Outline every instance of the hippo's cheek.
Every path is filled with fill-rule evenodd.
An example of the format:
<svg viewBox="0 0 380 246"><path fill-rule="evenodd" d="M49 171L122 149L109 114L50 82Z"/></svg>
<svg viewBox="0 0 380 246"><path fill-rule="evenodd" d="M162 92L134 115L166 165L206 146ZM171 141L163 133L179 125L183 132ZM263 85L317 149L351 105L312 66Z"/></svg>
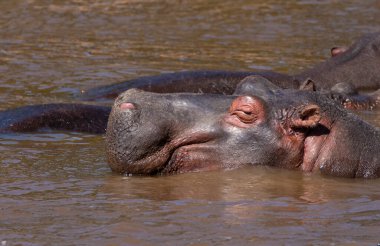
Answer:
<svg viewBox="0 0 380 246"><path fill-rule="evenodd" d="M175 150L170 159L168 163L162 172L167 174L178 173L192 172L217 170L222 168L220 156L214 148L209 146L204 146L196 144L181 147Z"/></svg>

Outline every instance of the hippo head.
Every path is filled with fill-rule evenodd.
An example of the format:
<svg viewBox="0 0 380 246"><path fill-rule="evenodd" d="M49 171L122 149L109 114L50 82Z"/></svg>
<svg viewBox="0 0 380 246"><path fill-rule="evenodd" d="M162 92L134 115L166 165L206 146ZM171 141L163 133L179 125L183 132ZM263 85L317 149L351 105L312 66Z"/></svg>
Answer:
<svg viewBox="0 0 380 246"><path fill-rule="evenodd" d="M323 89L329 89L338 83L346 83L358 89L363 90L370 89L368 90L379 89L380 85L380 32L364 35L349 47L335 47L331 49L332 57L326 61L317 65L310 69L296 76L299 81L303 81L307 78L311 78L316 83L318 90Z"/></svg>
<svg viewBox="0 0 380 246"><path fill-rule="evenodd" d="M340 176L355 176L358 169L358 162L350 154L360 150L344 138L349 136L356 127L350 123L357 120L347 120L347 112L331 100L316 93L305 91L283 91L263 90L257 95L236 95L188 94L157 94L133 89L125 92L116 99L109 119L106 138L108 161L111 168L114 172L146 175L180 173L184 172L234 168L251 165L263 165L310 171L318 170ZM344 167L338 166L342 157L345 162Z"/></svg>

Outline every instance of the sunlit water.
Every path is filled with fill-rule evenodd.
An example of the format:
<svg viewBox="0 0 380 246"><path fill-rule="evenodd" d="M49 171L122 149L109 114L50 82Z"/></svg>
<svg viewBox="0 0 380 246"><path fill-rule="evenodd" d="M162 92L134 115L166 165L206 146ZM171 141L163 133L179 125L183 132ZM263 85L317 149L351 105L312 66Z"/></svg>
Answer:
<svg viewBox="0 0 380 246"><path fill-rule="evenodd" d="M380 180L358 180L329 178L292 171L260 167L240 170L189 174L159 177L124 177L111 173L106 163L103 136L62 132L0 135L0 245L263 245L306 244L337 245L375 245L380 242ZM0 1L0 109L30 104L73 101L82 89L118 82L140 76L183 70L207 69L246 70L265 69L288 73L294 73L328 57L330 48L337 45L346 45L362 34L380 30L380 3L376 1L199 1L141 1L133 0L95 1L91 4L81 0L59 1L28 0L24 1ZM376 112L359 112L360 116L380 127L380 114Z"/></svg>

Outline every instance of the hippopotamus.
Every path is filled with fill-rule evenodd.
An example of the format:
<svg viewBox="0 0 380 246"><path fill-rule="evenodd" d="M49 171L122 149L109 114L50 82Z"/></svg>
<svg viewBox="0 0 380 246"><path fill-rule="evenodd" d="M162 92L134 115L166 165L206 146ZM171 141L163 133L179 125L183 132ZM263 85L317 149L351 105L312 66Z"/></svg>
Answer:
<svg viewBox="0 0 380 246"><path fill-rule="evenodd" d="M199 171L217 170L259 165L300 170L304 172L343 177L376 178L380 176L380 131L348 111L322 93L305 90L279 90L270 82L254 76L244 79L237 87L237 93L233 95L181 93L159 94L135 89L131 89L119 95L114 104L109 119L106 134L106 149L109 166L114 172L126 174L145 175L170 174Z"/></svg>
<svg viewBox="0 0 380 246"><path fill-rule="evenodd" d="M107 155L111 169L116 172L147 175L218 169L229 169L243 166L260 165L274 166L301 170L307 172L319 172L335 176L375 178L379 176L379 130L360 119L342 107L342 103L348 101L338 94L325 93L313 91L313 82L306 83L303 90L282 89L261 76L249 76L239 83L233 95L188 93L177 93L161 94L143 91L138 89L130 89L117 98L112 109L106 106L75 104L52 104L27 106L0 112L0 133L33 131L43 128L80 131L95 133L104 133L106 128Z"/></svg>
<svg viewBox="0 0 380 246"><path fill-rule="evenodd" d="M354 43L349 47L335 47L331 49L331 57L325 61L301 72L297 74L290 75L273 72L231 71L186 71L162 74L163 75L143 77L111 85L94 88L84 92L81 98L87 100L94 100L108 98L114 99L117 95L131 88L136 88L148 91L162 93L193 92L191 93L213 93L230 95L234 92L238 83L244 78L251 75L259 75L269 80L281 88L288 89L299 89L306 81L311 80L314 82L314 89L318 91L328 91L341 93L349 95L353 95L357 94L358 90L380 90L380 32L362 36Z"/></svg>

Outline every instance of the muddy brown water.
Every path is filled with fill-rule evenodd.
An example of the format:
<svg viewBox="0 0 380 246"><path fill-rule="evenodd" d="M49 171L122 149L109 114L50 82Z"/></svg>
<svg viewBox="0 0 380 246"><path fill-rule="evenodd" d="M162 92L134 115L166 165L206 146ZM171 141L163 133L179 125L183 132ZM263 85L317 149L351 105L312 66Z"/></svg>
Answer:
<svg viewBox="0 0 380 246"><path fill-rule="evenodd" d="M356 180L322 177L293 171L261 167L228 171L187 174L163 177L125 177L111 173L106 163L103 136L66 132L42 132L33 134L4 134L0 136L0 245L296 245L377 245L380 241L380 180ZM81 90L143 76L183 70L206 69L249 70L265 69L288 73L296 72L328 57L331 46L348 44L362 34L380 30L380 1L212 1L188 0L178 1L110 0L88 1L27 0L23 1L0 1L0 110L28 104L75 101ZM360 116L380 127L380 112L360 112Z"/></svg>

